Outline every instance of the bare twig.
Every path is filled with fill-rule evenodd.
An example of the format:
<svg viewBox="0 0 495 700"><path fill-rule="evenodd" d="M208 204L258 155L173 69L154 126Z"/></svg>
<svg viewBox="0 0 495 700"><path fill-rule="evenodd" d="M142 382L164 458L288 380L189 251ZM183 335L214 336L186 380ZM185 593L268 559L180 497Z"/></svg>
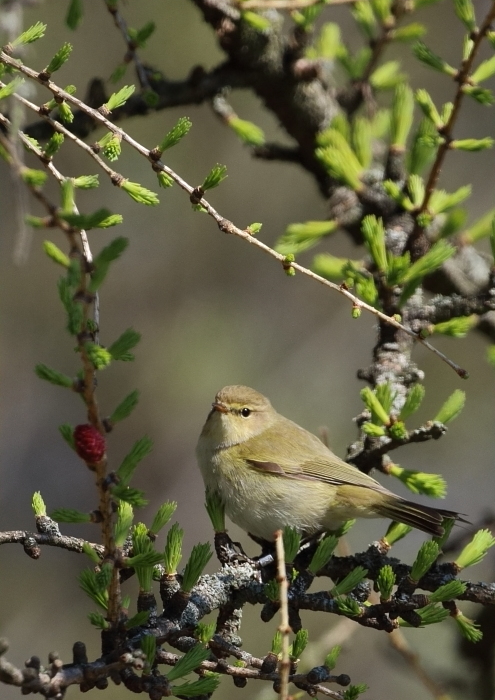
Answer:
<svg viewBox="0 0 495 700"><path fill-rule="evenodd" d="M288 688L290 669L289 646L289 637L291 630L289 623L288 602L288 584L285 565L285 556L282 531L280 530L275 533L275 541L277 557L277 581L279 585L280 613L280 624L278 628L282 636L282 656L279 663L280 683L280 687L279 696L280 700L287 700L288 696Z"/></svg>

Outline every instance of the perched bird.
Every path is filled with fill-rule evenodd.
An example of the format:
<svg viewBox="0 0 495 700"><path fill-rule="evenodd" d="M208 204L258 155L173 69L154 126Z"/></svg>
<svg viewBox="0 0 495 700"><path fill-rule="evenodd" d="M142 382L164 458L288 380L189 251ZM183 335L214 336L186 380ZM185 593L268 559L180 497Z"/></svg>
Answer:
<svg viewBox="0 0 495 700"><path fill-rule="evenodd" d="M337 529L346 520L361 517L367 518L384 517L406 524L435 536L443 535L442 519L447 518L461 519L457 513L411 502L391 492L374 479L336 456L314 435L278 413L267 398L248 386L226 386L218 392L200 436L197 447L197 457L207 492L216 492L225 506L226 513L232 521L255 538L272 541L276 531L287 526L295 527L304 538Z"/></svg>

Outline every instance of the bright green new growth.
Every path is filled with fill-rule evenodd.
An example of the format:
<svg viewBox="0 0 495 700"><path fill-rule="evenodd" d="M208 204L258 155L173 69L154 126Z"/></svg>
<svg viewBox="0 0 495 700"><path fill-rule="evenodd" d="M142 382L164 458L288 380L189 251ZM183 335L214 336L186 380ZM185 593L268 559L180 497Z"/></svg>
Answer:
<svg viewBox="0 0 495 700"><path fill-rule="evenodd" d="M178 144L181 140L189 131L192 126L192 122L186 117L181 117L170 131L166 135L161 143L159 144L158 149L161 153L166 150Z"/></svg>
<svg viewBox="0 0 495 700"><path fill-rule="evenodd" d="M311 269L316 273L332 281L340 282L345 277L347 269L352 269L356 272L360 270L363 266L361 261L355 260L349 260L345 258L339 258L327 253L321 253L314 257Z"/></svg>
<svg viewBox="0 0 495 700"><path fill-rule="evenodd" d="M334 232L338 227L338 223L334 221L309 221L302 223L294 223L289 225L284 233L276 243L275 248L278 252L284 255L293 253L295 255L312 247L318 243L322 237L326 236Z"/></svg>
<svg viewBox="0 0 495 700"><path fill-rule="evenodd" d="M457 206L463 201L471 195L471 185L467 185L462 187L452 193L448 193L443 190L435 190L432 195L428 207L430 214L436 215L456 206Z"/></svg>
<svg viewBox="0 0 495 700"><path fill-rule="evenodd" d="M339 612L341 614L348 617L357 617L361 615L361 607L357 601L353 598L349 597L336 597L335 600L336 605Z"/></svg>
<svg viewBox="0 0 495 700"><path fill-rule="evenodd" d="M140 48L144 48L147 41L154 32L156 28L156 24L152 21L148 21L143 27L138 30L132 28L128 28L129 35L133 42Z"/></svg>
<svg viewBox="0 0 495 700"><path fill-rule="evenodd" d="M73 388L73 379L57 371L50 368L44 364L41 363L35 366L35 372L38 377L47 381L55 385L64 387L69 388Z"/></svg>
<svg viewBox="0 0 495 700"><path fill-rule="evenodd" d="M414 108L414 99L412 90L406 83L402 83L396 87L392 109L391 130L391 146L396 149L401 151L405 149L408 135L412 125Z"/></svg>
<svg viewBox="0 0 495 700"><path fill-rule="evenodd" d="M43 72L49 75L56 71L60 69L68 59L72 51L72 46L70 43L66 42L57 52L46 67Z"/></svg>
<svg viewBox="0 0 495 700"><path fill-rule="evenodd" d="M65 139L64 135L56 131L50 138L44 150L44 154L46 158L52 158L58 151L63 144Z"/></svg>
<svg viewBox="0 0 495 700"><path fill-rule="evenodd" d="M129 351L132 349L138 344L141 338L141 334L133 329L129 328L123 332L119 338L111 344L108 350L111 356L114 360L127 361L131 361L135 359L134 355Z"/></svg>
<svg viewBox="0 0 495 700"><path fill-rule="evenodd" d="M346 576L330 590L330 593L334 598L349 593L366 578L368 571L360 566L358 566Z"/></svg>
<svg viewBox="0 0 495 700"><path fill-rule="evenodd" d="M57 283L59 297L64 307L67 314L67 329L70 334L75 336L79 334L82 328L83 320L83 308L81 303L75 299L76 285L79 285L79 279L75 280L71 279L79 272L79 266L77 261L70 261L66 278L60 278ZM75 285L70 283L75 281Z"/></svg>
<svg viewBox="0 0 495 700"><path fill-rule="evenodd" d="M421 546L411 570L410 575L411 580L417 583L427 572L438 558L440 551L437 543L432 540L424 542Z"/></svg>
<svg viewBox="0 0 495 700"><path fill-rule="evenodd" d="M371 389L370 387L365 387L360 391L360 395L365 405L371 413L372 422L378 425L388 425L390 422L390 418L388 413L382 405L377 396Z"/></svg>
<svg viewBox="0 0 495 700"><path fill-rule="evenodd" d="M453 150L454 149L472 152L476 152L490 148L492 148L494 143L494 139L490 137L485 137L481 139L473 139L475 138L467 139L455 140L451 141L450 146Z"/></svg>
<svg viewBox="0 0 495 700"><path fill-rule="evenodd" d="M72 226L79 229L89 230L93 228L108 228L122 223L123 219L122 215L118 214L113 214L108 210L103 208L91 214L87 215L76 214L69 212L64 212L58 215L64 220Z"/></svg>
<svg viewBox="0 0 495 700"><path fill-rule="evenodd" d="M427 495L434 498L445 498L447 486L445 479L441 475L435 474L431 474L419 471L405 469L396 464L390 464L387 469L389 474L397 478L408 487L413 493Z"/></svg>
<svg viewBox="0 0 495 700"><path fill-rule="evenodd" d="M111 112L113 110L124 105L125 103L134 92L136 87L133 85L123 87L117 92L112 94L107 102L102 107Z"/></svg>
<svg viewBox="0 0 495 700"><path fill-rule="evenodd" d="M232 117L227 120L227 124L246 145L255 147L263 145L265 142L265 136L263 130L255 124L249 121L241 119L238 117Z"/></svg>
<svg viewBox="0 0 495 700"><path fill-rule="evenodd" d="M74 115L71 106L67 102L63 102L58 105L58 113L60 117L61 121L67 124L71 124L74 119Z"/></svg>
<svg viewBox="0 0 495 700"><path fill-rule="evenodd" d="M133 519L133 509L131 505L124 501L120 501L118 505L117 518L114 535L116 544L119 547L123 545L128 535L130 526L132 525Z"/></svg>
<svg viewBox="0 0 495 700"><path fill-rule="evenodd" d="M194 632L195 636L202 644L207 645L215 633L216 627L216 622L209 623L199 622Z"/></svg>
<svg viewBox="0 0 495 700"><path fill-rule="evenodd" d="M330 128L321 133L318 138L321 147L316 149L315 155L327 169L331 176L347 185L358 192L363 187L360 178L364 171L363 167L346 138L341 132L334 128Z"/></svg>
<svg viewBox="0 0 495 700"><path fill-rule="evenodd" d="M309 633L307 629L301 628L296 634L295 640L292 644L292 647L290 655L294 660L298 660L300 658L306 647L309 639Z"/></svg>
<svg viewBox="0 0 495 700"><path fill-rule="evenodd" d="M373 39L374 37L377 26L377 22L371 4L366 0L358 0L351 8L351 12L357 24L367 39Z"/></svg>
<svg viewBox="0 0 495 700"><path fill-rule="evenodd" d="M92 612L87 615L91 625L92 625L98 629L103 630L108 629L110 625L109 623L101 613Z"/></svg>
<svg viewBox="0 0 495 700"><path fill-rule="evenodd" d="M223 165L218 164L214 166L203 182L200 189L204 191L217 187L227 176L227 167Z"/></svg>
<svg viewBox="0 0 495 700"><path fill-rule="evenodd" d="M46 180L48 176L46 172L36 169L23 167L21 171L21 179L27 184L33 187L42 187Z"/></svg>
<svg viewBox="0 0 495 700"><path fill-rule="evenodd" d="M47 25L41 22L37 22L10 43L14 47L22 45L26 45L32 43L36 41L44 36Z"/></svg>
<svg viewBox="0 0 495 700"><path fill-rule="evenodd" d="M375 90L387 90L395 88L400 82L406 80L406 75L400 72L400 61L392 60L384 63L374 70L370 77L370 83ZM362 75L363 70L362 69L358 72Z"/></svg>
<svg viewBox="0 0 495 700"><path fill-rule="evenodd" d="M358 697L368 689L367 685L363 683L355 685L351 685L342 693L343 700L357 700Z"/></svg>
<svg viewBox="0 0 495 700"><path fill-rule="evenodd" d="M82 546L82 550L85 555L90 559L93 564L99 565L101 559L98 554L88 542L84 542Z"/></svg>
<svg viewBox="0 0 495 700"><path fill-rule="evenodd" d="M225 516L224 505L217 493L212 491L207 491L205 499L205 506L214 530L217 533L226 531L225 522Z"/></svg>
<svg viewBox="0 0 495 700"><path fill-rule="evenodd" d="M341 645L336 645L330 651L325 658L324 665L328 670L328 671L332 671L335 667L337 665L337 661L342 649Z"/></svg>
<svg viewBox="0 0 495 700"><path fill-rule="evenodd" d="M117 499L124 501L137 508L147 506L148 501L145 497L144 491L127 486L123 484L118 484L111 489L112 496Z"/></svg>
<svg viewBox="0 0 495 700"><path fill-rule="evenodd" d="M200 544L194 546L183 573L181 589L186 593L190 593L192 589L198 581L206 565L212 556L212 552L209 543Z"/></svg>
<svg viewBox="0 0 495 700"><path fill-rule="evenodd" d="M134 627L141 626L145 625L149 618L149 611L140 611L126 621L125 626L126 629L130 629Z"/></svg>
<svg viewBox="0 0 495 700"><path fill-rule="evenodd" d="M95 292L103 282L107 274L111 264L114 260L118 259L128 246L129 240L123 237L118 237L112 241L108 246L104 247L96 257L93 263L94 268L91 276L91 280L89 286L89 291Z"/></svg>
<svg viewBox="0 0 495 700"><path fill-rule="evenodd" d="M156 650L157 649L156 638L153 634L145 634L141 637L140 644L141 648L146 658L146 662L144 672L149 674L155 662Z"/></svg>
<svg viewBox="0 0 495 700"><path fill-rule="evenodd" d="M320 541L309 566L308 569L314 575L328 563L338 543L338 538L334 535L329 535Z"/></svg>
<svg viewBox="0 0 495 700"><path fill-rule="evenodd" d="M429 598L432 603L448 601L460 597L465 591L467 587L464 583L458 580L453 580L443 585L435 591L429 594Z"/></svg>
<svg viewBox="0 0 495 700"><path fill-rule="evenodd" d="M443 122L437 109L429 93L424 89L418 89L415 94L416 101L428 120L434 125L435 129L441 129L443 126Z"/></svg>
<svg viewBox="0 0 495 700"><path fill-rule="evenodd" d="M449 65L446 61L436 54L421 41L417 41L412 48L414 55L423 63L433 69L441 72L454 78L457 72L456 69Z"/></svg>
<svg viewBox="0 0 495 700"><path fill-rule="evenodd" d="M174 523L167 533L167 538L164 553L164 566L165 570L168 575L175 575L177 572L177 568L182 556L182 543L184 532L180 527L178 523Z"/></svg>
<svg viewBox="0 0 495 700"><path fill-rule="evenodd" d="M35 517L46 516L46 507L40 492L38 491L33 494L32 501L32 507Z"/></svg>
<svg viewBox="0 0 495 700"><path fill-rule="evenodd" d="M476 20L474 8L473 3L469 0L454 0L454 7L456 15L463 24L468 31L469 32L473 32L477 29L476 24Z"/></svg>
<svg viewBox="0 0 495 700"><path fill-rule="evenodd" d="M480 642L483 637L483 634L479 627L477 623L472 620L468 618L459 610L456 615L453 616L455 621L458 626L459 630L463 636L471 642L474 643Z"/></svg>
<svg viewBox="0 0 495 700"><path fill-rule="evenodd" d="M241 19L255 29L262 32L271 28L271 24L269 19L256 13L252 11L241 11Z"/></svg>
<svg viewBox="0 0 495 700"><path fill-rule="evenodd" d="M373 157L372 144L372 129L370 121L363 117L356 117L354 120L352 134L352 147L359 161L364 168L369 168L371 165Z"/></svg>
<svg viewBox="0 0 495 700"><path fill-rule="evenodd" d="M370 422L365 422L361 427L362 432L370 437L381 437L386 435L387 431L382 427Z"/></svg>
<svg viewBox="0 0 495 700"><path fill-rule="evenodd" d="M177 502L173 501L168 501L161 505L153 520L152 524L149 530L152 535L157 535L162 528L167 524L174 513L177 507Z"/></svg>
<svg viewBox="0 0 495 700"><path fill-rule="evenodd" d="M165 189L168 188L172 187L174 183L174 181L170 175L163 171L161 171L157 173L157 175L158 183L160 187Z"/></svg>
<svg viewBox="0 0 495 700"><path fill-rule="evenodd" d="M69 28L75 30L79 24L82 18L83 14L83 9L82 0L71 0L67 13L66 18L66 23Z"/></svg>
<svg viewBox="0 0 495 700"><path fill-rule="evenodd" d="M14 93L18 87L24 83L24 79L20 77L16 77L5 85L0 88L0 100L8 97Z"/></svg>
<svg viewBox="0 0 495 700"><path fill-rule="evenodd" d="M378 576L376 580L376 584L380 595L381 602L390 600L394 585L395 585L396 579L395 573L390 565L386 565L381 568Z"/></svg>
<svg viewBox="0 0 495 700"><path fill-rule="evenodd" d="M271 646L271 653L277 655L281 654L282 648L282 636L281 631L277 630L274 635L272 639Z"/></svg>
<svg viewBox="0 0 495 700"><path fill-rule="evenodd" d="M151 591L152 585L152 577L154 564L162 561L163 555L154 551L153 544L148 534L148 527L143 523L137 523L134 527L132 533L133 556L129 559L129 563L135 570L141 590L145 592ZM140 566L138 556L144 562L150 562ZM156 563L154 554L158 554Z"/></svg>
<svg viewBox="0 0 495 700"><path fill-rule="evenodd" d="M408 170L410 174L420 174L426 166L430 163L434 156L439 140L439 135L432 121L428 118L424 118L420 122L411 148L408 157Z"/></svg>
<svg viewBox="0 0 495 700"><path fill-rule="evenodd" d="M361 229L367 246L375 264L380 272L386 273L388 266L385 244L385 235L382 218L378 219L373 215L368 215L363 220Z"/></svg>
<svg viewBox="0 0 495 700"><path fill-rule="evenodd" d="M455 523L455 518L443 518L442 526L444 530L443 535L433 538L438 545L441 550L443 546L447 541Z"/></svg>
<svg viewBox="0 0 495 700"><path fill-rule="evenodd" d="M403 538L412 531L412 527L404 524L393 521L388 528L385 535L383 539L391 546L396 543Z"/></svg>
<svg viewBox="0 0 495 700"><path fill-rule="evenodd" d="M425 390L423 384L415 384L409 391L403 406L398 417L400 420L404 421L418 410L423 400L425 394Z"/></svg>
<svg viewBox="0 0 495 700"><path fill-rule="evenodd" d="M220 675L211 672L205 671L203 677L196 681L182 684L178 686L173 686L172 689L173 694L178 697L194 697L198 696L209 697L218 687L221 679Z"/></svg>
<svg viewBox="0 0 495 700"><path fill-rule="evenodd" d="M167 674L169 680L172 681L187 675L195 669L197 669L201 664L209 658L210 654L209 650L201 644L199 642L187 652L175 665Z"/></svg>
<svg viewBox="0 0 495 700"><path fill-rule="evenodd" d="M84 343L84 350L88 358L95 370L102 370L109 366L112 360L112 357L109 351L101 346L91 342Z"/></svg>
<svg viewBox="0 0 495 700"><path fill-rule="evenodd" d="M424 607L415 611L419 616L421 620L421 626L440 623L447 618L450 614L449 610L432 603ZM401 619L399 619L400 626L407 627L413 626Z"/></svg>
<svg viewBox="0 0 495 700"><path fill-rule="evenodd" d="M150 453L153 447L153 442L149 437L145 436L136 441L130 451L124 459L117 471L117 475L119 478L122 485L127 485L131 479L135 469L140 461Z"/></svg>
<svg viewBox="0 0 495 700"><path fill-rule="evenodd" d="M109 418L110 423L115 424L128 417L137 405L139 398L139 392L135 390L125 397L123 401L116 407L112 413Z"/></svg>
<svg viewBox="0 0 495 700"><path fill-rule="evenodd" d="M272 579L264 585L264 592L266 596L270 601L275 603L279 601L280 597L279 583L276 579Z"/></svg>
<svg viewBox="0 0 495 700"><path fill-rule="evenodd" d="M425 276L432 273L442 265L442 264L456 253L456 249L445 241L441 239L433 245L426 254L411 265L404 275L401 282L405 285L401 296L400 303L403 304L410 298Z"/></svg>
<svg viewBox="0 0 495 700"><path fill-rule="evenodd" d="M77 510L61 508L62 509L57 509L51 513L50 517L57 522L70 523L82 523L91 522L91 517L89 513L84 513Z"/></svg>
<svg viewBox="0 0 495 700"><path fill-rule="evenodd" d="M453 337L461 338L465 337L468 333L478 322L478 316L475 314L472 315L450 319L449 321L441 322L433 326L433 332Z"/></svg>
<svg viewBox="0 0 495 700"><path fill-rule="evenodd" d="M460 570L481 562L489 548L491 548L495 543L495 539L490 531L486 529L477 532L470 543L462 550L460 554L454 562Z"/></svg>
<svg viewBox="0 0 495 700"><path fill-rule="evenodd" d="M286 563L292 563L297 554L298 553L301 541L301 537L296 528L286 526L283 530L283 543L285 559Z"/></svg>
<svg viewBox="0 0 495 700"><path fill-rule="evenodd" d="M463 408L465 403L466 395L462 390L455 390L442 406L441 408L433 420L437 422L445 424L455 419L459 415Z"/></svg>
<svg viewBox="0 0 495 700"><path fill-rule="evenodd" d="M75 178L71 178L72 183L75 188L82 189L91 189L95 188L99 186L99 177L96 173L96 175L80 176Z"/></svg>
<svg viewBox="0 0 495 700"><path fill-rule="evenodd" d="M68 268L70 264L70 260L68 256L55 244L50 241L43 241L43 249L47 256L55 262L63 267Z"/></svg>
<svg viewBox="0 0 495 700"><path fill-rule="evenodd" d="M254 236L260 232L263 225L263 224L259 222L255 222L247 226L246 230L249 234Z"/></svg>
<svg viewBox="0 0 495 700"><path fill-rule="evenodd" d="M107 610L108 604L108 587L110 583L112 575L112 564L103 564L98 573L90 569L86 569L82 571L79 577L79 582L82 589L94 602L105 610Z"/></svg>
<svg viewBox="0 0 495 700"><path fill-rule="evenodd" d="M142 186L138 183L132 182L128 180L123 180L119 185L132 199L138 203L149 206L153 206L159 204L158 196L153 192Z"/></svg>

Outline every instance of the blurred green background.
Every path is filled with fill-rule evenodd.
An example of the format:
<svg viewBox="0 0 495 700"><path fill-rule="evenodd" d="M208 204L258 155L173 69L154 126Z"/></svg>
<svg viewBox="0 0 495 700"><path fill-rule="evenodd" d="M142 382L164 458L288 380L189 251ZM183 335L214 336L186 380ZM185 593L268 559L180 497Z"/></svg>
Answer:
<svg viewBox="0 0 495 700"><path fill-rule="evenodd" d="M243 241L222 234L208 216L192 211L187 196L177 187L159 192L161 204L152 208L137 205L100 175L100 190L78 193L78 207L89 212L105 206L125 217L119 229L89 232L94 253L118 234L130 237L131 247L113 268L101 295L101 342L108 345L129 325L143 334L133 364L117 364L99 375L99 400L105 415L134 387L142 393L137 411L108 437L111 466L116 467L137 438L147 433L156 447L137 472L136 485L146 490L151 503L139 517L149 522L164 499L178 500L177 518L185 532L185 556L196 541L212 540L211 527L203 507L203 488L194 457L195 443L216 391L224 385L243 382L268 395L278 410L313 432L326 425L332 449L342 456L357 432L352 419L362 408L356 371L369 363L375 338L374 319L366 314L353 322L350 307L341 297L300 276L288 278L274 261ZM58 436L58 424L86 422L83 407L76 396L36 379L33 368L40 361L72 375L79 368L55 286L60 270L42 254L41 243L46 237L67 249L61 231L33 231L26 263L15 265L12 255L20 234L19 187L2 161L0 165L2 361L2 461L0 529L34 529L30 504L33 491L40 490L48 506L92 510L96 504L92 476ZM173 109L120 124L142 144L152 148L183 114L194 122L189 136L164 160L191 184L197 186L216 162L227 165L229 178L208 198L216 209L240 227L263 221L261 239L271 245L290 222L325 218L325 205L310 177L295 166L256 161L206 105ZM493 372L484 361L486 341L473 333L466 341L435 340L436 345L471 372L466 383L424 348L416 348L415 359L426 374L426 399L415 424L432 417L455 387L467 391L467 407L443 440L393 454L403 467L443 473L450 484L446 505L476 519L493 505ZM72 643L80 639L88 645L90 660L100 655L98 633L85 618L93 606L78 587L77 574L87 564L82 557L45 547L39 561L31 561L18 545L0 548L0 633L11 641L10 660L19 666L32 653L43 658L54 648L69 663ZM75 34L64 26L65 1L36 3L24 12L24 28L40 19L49 25L45 38L29 48L23 61L41 70L64 40L74 43L74 54L56 79L62 84L75 83L82 98L91 77L108 78L125 53L125 46L102 2L85 2L86 17ZM142 0L121 6L129 25L138 27L153 18L158 29L141 55L169 78L184 79L196 64L210 69L223 59L213 34L191 2ZM370 696L420 700L430 696L389 646L386 634L358 628L346 646L336 671L371 686ZM469 181L474 185L469 207L473 220L493 205L493 152L449 155L440 185L450 191ZM462 677L467 670L451 655L459 639L453 622L405 633L437 680ZM457 66L463 33L448 1L421 13L430 30L427 41ZM288 142L273 118L249 92L234 92L230 98L240 117L257 122L271 140ZM261 624L258 609L245 609L244 648L258 657L266 654L278 621ZM460 138L493 135L493 111L466 101L455 135ZM413 83L434 91L437 103L452 98L454 85L416 64L405 47L401 50ZM125 145L116 170L157 192L157 183L148 163ZM92 160L68 143L54 161L63 174L71 176L98 172ZM348 539L351 550L358 551L385 532L385 521L358 522ZM272 697L273 691L253 682L243 691L224 678L218 698ZM303 613L313 643L340 625L337 617ZM360 42L346 8L326 10L322 19L339 21L352 47ZM340 232L321 247L339 256L356 256L356 250ZM395 547L397 556L410 563L424 536L416 532ZM493 554L470 575L488 581L493 573ZM97 528L64 526L64 532L97 540ZM254 555L257 548L234 526L230 531ZM104 696L109 699L126 697L128 691L111 686ZM29 98L40 103L49 98L29 84ZM19 698L19 691L2 686L0 698ZM25 196L27 213L43 214L36 203ZM325 641L311 664L321 663L330 643ZM51 182L46 191L58 202L58 188ZM138 585L131 579L125 590L135 595ZM405 494L401 484L389 483L390 488ZM464 612L473 616L476 609L463 605ZM124 82L134 81L131 66Z"/></svg>

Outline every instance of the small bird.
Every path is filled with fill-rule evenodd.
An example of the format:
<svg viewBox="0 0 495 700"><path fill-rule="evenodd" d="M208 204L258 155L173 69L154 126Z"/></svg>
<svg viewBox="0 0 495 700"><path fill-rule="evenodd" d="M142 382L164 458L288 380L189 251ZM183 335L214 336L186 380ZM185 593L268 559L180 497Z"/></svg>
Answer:
<svg viewBox="0 0 495 700"><path fill-rule="evenodd" d="M348 519L384 517L406 524L435 536L443 535L442 518L461 519L458 513L413 503L391 492L374 479L336 456L314 435L278 413L266 397L249 387L236 385L225 387L218 392L200 436L197 447L197 458L207 492L215 492L224 504L226 513L233 522L255 538L272 541L277 530L291 525L305 538L336 529Z"/></svg>

